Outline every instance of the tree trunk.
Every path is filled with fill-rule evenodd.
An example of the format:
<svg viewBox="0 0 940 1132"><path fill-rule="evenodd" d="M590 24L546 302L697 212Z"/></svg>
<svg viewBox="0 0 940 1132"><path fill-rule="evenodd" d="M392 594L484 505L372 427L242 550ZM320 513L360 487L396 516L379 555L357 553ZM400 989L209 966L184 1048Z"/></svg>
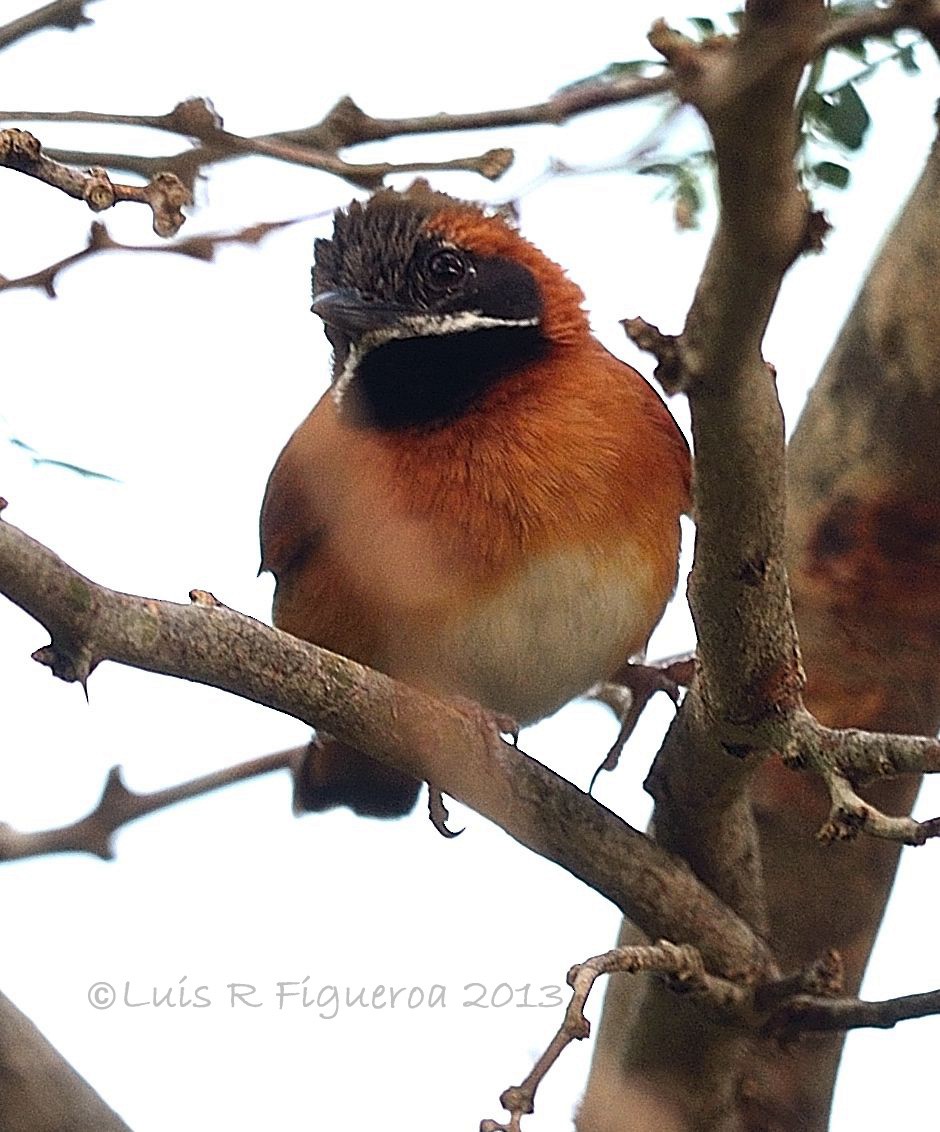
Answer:
<svg viewBox="0 0 940 1132"><path fill-rule="evenodd" d="M935 456L940 427L940 308L934 296L940 266L940 147L934 145L920 181L884 245L809 400L790 445L789 569L807 676L806 704L824 724L931 735L940 728L940 463ZM857 992L895 875L900 847L871 837L823 847L814 837L829 809L821 783L771 762L759 773L752 796L762 849L772 943L784 972L803 967L833 946L843 954L847 993ZM702 1106L700 1088L714 1088L712 1060L723 1050L716 1026L651 979L630 976L610 980L588 1087L577 1124L579 1132L690 1128ZM843 1036L806 1038L784 1056L774 1042L752 1040L743 1090L733 1111L716 1117L723 1127L768 1132L811 1132L826 1129ZM907 778L880 784L865 795L889 813L909 813L920 782ZM639 942L643 937L625 923L620 942Z"/></svg>

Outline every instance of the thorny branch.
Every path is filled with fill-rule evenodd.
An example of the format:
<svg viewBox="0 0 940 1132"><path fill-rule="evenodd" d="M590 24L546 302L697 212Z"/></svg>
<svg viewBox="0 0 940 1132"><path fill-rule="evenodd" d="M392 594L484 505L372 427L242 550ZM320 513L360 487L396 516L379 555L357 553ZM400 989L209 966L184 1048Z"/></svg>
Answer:
<svg viewBox="0 0 940 1132"><path fill-rule="evenodd" d="M142 817L189 799L212 792L233 784L283 769L292 769L305 746L251 759L164 789L145 793L132 792L124 783L120 766L113 767L109 773L101 796L94 809L83 818L62 827L40 831L19 831L4 823L0 823L0 862L64 852L87 853L108 861L114 858L112 839L118 829Z"/></svg>
<svg viewBox="0 0 940 1132"><path fill-rule="evenodd" d="M83 172L51 159L43 153L41 143L31 133L18 129L0 130L0 166L25 174L58 189L74 199L83 200L93 212L100 212L122 202L146 203L152 211L154 232L163 238L175 235L185 221L182 208L192 203L191 193L175 174L165 171L155 173L145 186L127 185L113 182L104 168L95 167Z"/></svg>
<svg viewBox="0 0 940 1132"><path fill-rule="evenodd" d="M698 947L711 973L753 982L776 973L765 944L678 860L564 780L481 726L479 715L442 702L376 672L230 610L195 590L189 606L128 595L95 584L10 523L0 520L0 591L44 625L53 640L33 656L61 679L84 685L99 663L108 660L217 687L291 715L437 786L494 822L527 847L562 866L610 899L653 937L680 938Z"/></svg>

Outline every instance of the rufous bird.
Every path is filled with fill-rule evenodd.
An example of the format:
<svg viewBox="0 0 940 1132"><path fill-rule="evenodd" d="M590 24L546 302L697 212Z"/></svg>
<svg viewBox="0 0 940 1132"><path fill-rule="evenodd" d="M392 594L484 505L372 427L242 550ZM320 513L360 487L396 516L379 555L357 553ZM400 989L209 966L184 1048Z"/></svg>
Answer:
<svg viewBox="0 0 940 1132"><path fill-rule="evenodd" d="M645 646L676 586L680 515L689 508L690 460L687 443L660 397L633 368L611 355L591 334L580 288L502 216L431 190L421 181L405 192L386 190L336 213L332 239L316 240L312 305L333 348L333 383L291 437L271 472L261 514L262 566L275 574L274 622L279 628L440 696L472 699L492 713L524 724L539 720L618 671ZM348 806L362 815L395 816L412 809L420 783L323 734L306 769L305 809Z"/></svg>

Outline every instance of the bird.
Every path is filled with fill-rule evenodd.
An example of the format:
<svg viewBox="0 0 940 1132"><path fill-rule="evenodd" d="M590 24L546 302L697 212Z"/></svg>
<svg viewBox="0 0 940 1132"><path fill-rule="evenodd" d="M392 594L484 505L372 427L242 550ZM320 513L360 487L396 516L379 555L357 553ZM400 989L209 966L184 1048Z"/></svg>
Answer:
<svg viewBox="0 0 940 1132"><path fill-rule="evenodd" d="M691 458L684 436L658 393L637 371L607 351L591 332L582 289L553 261L523 236L505 211L458 199L418 182L401 191L387 188L334 212L332 238L315 240L312 311L321 319L333 353L331 384L282 449L268 480L261 515L262 568L275 574L273 621L278 628L436 695L478 704L495 718L535 722L622 670L628 659L642 652L676 587L681 515L690 508ZM305 772L304 810L345 806L364 816L396 817L413 809L421 783L329 735L316 735Z"/></svg>

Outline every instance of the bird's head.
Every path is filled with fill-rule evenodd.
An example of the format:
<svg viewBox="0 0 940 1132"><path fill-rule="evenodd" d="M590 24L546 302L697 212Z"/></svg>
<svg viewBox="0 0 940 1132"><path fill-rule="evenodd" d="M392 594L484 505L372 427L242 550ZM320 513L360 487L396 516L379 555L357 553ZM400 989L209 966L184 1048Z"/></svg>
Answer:
<svg viewBox="0 0 940 1132"><path fill-rule="evenodd" d="M363 204L356 202L336 213L332 240L317 240L313 276L313 311L322 319L334 352L334 395L342 410L369 427L396 428L439 423L464 413L487 389L558 347L578 345L589 333L582 292L559 267L520 235L502 214L488 215L479 207L433 191L422 181L403 193L385 189Z"/></svg>

